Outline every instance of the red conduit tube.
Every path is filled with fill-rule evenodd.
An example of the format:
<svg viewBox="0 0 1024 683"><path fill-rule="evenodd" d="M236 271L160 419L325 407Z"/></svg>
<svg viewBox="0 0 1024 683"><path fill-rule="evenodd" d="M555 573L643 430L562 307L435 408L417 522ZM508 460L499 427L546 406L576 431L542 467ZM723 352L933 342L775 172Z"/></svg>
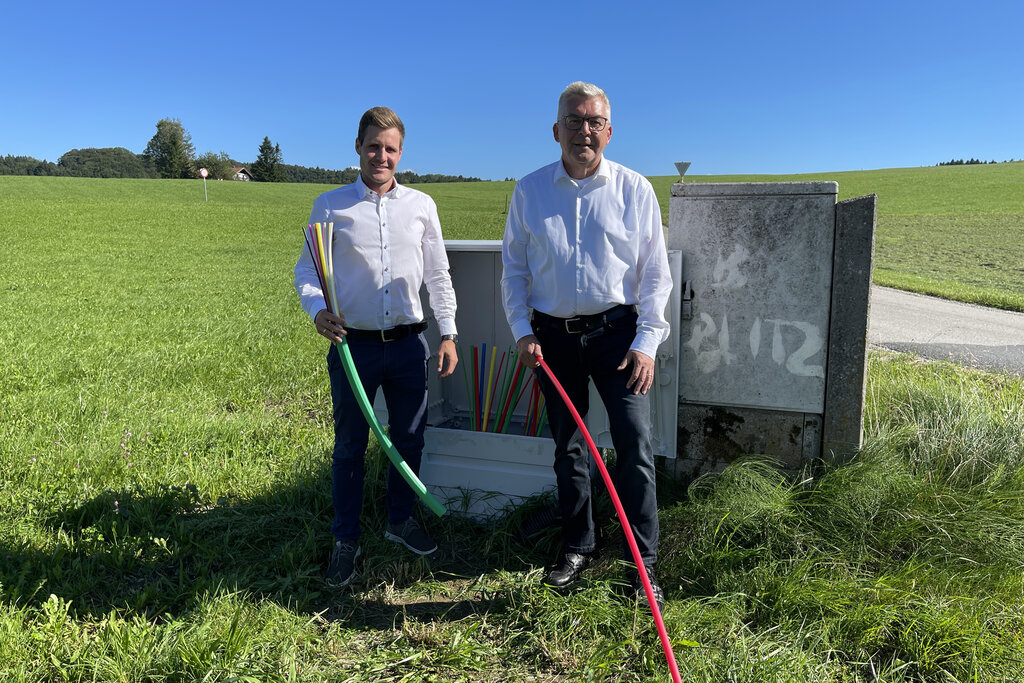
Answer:
<svg viewBox="0 0 1024 683"><path fill-rule="evenodd" d="M674 683L682 682L660 610L655 599L647 572L639 570L644 565L630 525L608 472L592 438L577 410L561 385L543 359L538 357L539 365L547 374L550 380L574 418L591 452L610 495L635 563L647 597L662 646Z"/></svg>

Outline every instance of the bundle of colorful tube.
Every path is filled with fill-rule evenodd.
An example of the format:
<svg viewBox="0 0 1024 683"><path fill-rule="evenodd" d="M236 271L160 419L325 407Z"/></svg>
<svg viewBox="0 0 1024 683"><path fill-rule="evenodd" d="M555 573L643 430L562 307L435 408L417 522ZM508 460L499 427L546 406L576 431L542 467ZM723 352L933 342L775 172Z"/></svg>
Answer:
<svg viewBox="0 0 1024 683"><path fill-rule="evenodd" d="M471 346L472 366L472 379L469 375L468 363L464 361L462 365L467 397L470 403L471 427L474 431L508 433L516 410L523 397L527 397L527 411L523 426L522 435L539 436L546 424L546 412L542 395L533 373L526 370L520 361L513 346L499 352L496 346L492 345L489 350L486 342L478 346ZM467 361L468 357L464 352L459 353Z"/></svg>
<svg viewBox="0 0 1024 683"><path fill-rule="evenodd" d="M337 304L334 286L333 273L333 250L329 248L332 240L333 223L316 223L307 225L305 232L305 240L324 298L327 309L333 313L337 313Z"/></svg>

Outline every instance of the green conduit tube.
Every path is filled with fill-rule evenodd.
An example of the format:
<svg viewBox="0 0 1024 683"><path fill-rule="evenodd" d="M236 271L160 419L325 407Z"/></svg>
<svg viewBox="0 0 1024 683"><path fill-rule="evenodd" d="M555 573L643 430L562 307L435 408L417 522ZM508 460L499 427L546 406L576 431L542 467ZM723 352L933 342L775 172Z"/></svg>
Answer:
<svg viewBox="0 0 1024 683"><path fill-rule="evenodd" d="M441 518L445 512L445 508L426 488L400 455L374 414L372 407L360 380L349 347L344 339L339 343L335 342L339 349L342 363L348 380L362 412L377 440L398 472L430 510Z"/></svg>

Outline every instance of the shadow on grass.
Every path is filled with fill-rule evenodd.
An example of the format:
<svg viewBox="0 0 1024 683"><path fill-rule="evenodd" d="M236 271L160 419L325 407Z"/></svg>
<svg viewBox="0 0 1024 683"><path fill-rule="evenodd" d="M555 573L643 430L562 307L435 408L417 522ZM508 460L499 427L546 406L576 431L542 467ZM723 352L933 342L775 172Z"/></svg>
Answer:
<svg viewBox="0 0 1024 683"><path fill-rule="evenodd" d="M551 497L536 498L488 523L451 515L439 519L422 509L419 516L428 532L438 540L439 551L422 558L384 539L384 458L379 452L368 453L360 574L347 589L331 590L322 579L332 544L329 458L256 497L211 500L194 486L109 490L53 512L45 521L43 534L52 540L44 544L0 547L0 599L17 606L38 605L53 594L71 603L73 613L99 619L114 609L157 621L187 614L209 595L237 590L306 613L345 619L350 625L391 623L400 618L459 619L476 612L504 608L505 601L489 593L480 578L495 571L527 573L540 569L555 557L562 541ZM617 526L607 496L600 495L598 509L609 553L619 553Z"/></svg>

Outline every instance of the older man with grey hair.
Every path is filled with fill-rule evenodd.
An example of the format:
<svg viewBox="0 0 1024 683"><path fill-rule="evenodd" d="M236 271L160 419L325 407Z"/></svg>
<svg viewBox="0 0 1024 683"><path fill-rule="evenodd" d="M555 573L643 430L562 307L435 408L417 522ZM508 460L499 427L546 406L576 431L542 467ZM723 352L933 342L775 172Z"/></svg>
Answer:
<svg viewBox="0 0 1024 683"><path fill-rule="evenodd" d="M512 195L504 237L502 291L504 308L522 360L529 367L536 368L541 356L562 384L581 416L589 409L589 381L593 381L608 413L616 459L614 480L659 604L664 595L653 574L659 535L648 391L653 384L655 350L670 334L664 312L672 286L659 205L651 184L643 176L602 156L612 134L609 99L602 89L590 83L573 82L561 93L553 134L561 149L561 159L522 178ZM536 373L546 399L550 426L555 443L554 466L563 525L563 552L542 582L561 589L579 578L596 549L589 457L583 436L544 372ZM632 577L638 591L642 584L638 573Z"/></svg>

